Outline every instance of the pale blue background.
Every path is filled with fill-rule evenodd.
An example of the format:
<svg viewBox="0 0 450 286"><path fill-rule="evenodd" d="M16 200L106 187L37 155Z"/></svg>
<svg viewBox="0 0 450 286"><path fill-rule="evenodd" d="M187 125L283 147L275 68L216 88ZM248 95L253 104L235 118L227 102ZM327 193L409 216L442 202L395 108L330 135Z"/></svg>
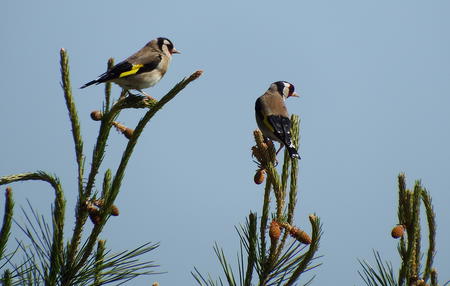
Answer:
<svg viewBox="0 0 450 286"><path fill-rule="evenodd" d="M161 241L161 247L146 258L156 260L167 274L135 280L131 285L148 285L157 280L162 285L195 285L190 273L194 266L215 276L222 272L211 248L216 240L234 262L239 245L234 226L244 222L250 210L260 213L263 188L252 183L255 166L250 155L252 132L256 127L254 119L254 101L273 81L287 80L295 84L301 98L288 100L289 111L301 116L300 196L295 222L309 231L308 214L315 212L323 219L324 233L319 253L324 256L313 285L361 285L357 257L373 261L372 249L379 249L383 257L398 266L397 242L390 238L390 229L396 222L397 190L396 179L399 172L406 172L409 188L418 178L431 193L437 215L437 252L435 263L442 283L450 279L449 210L450 192L450 98L450 1L203 1L35 1L5 0L0 9L1 43L0 47L1 121L0 176L41 169L58 175L62 180L67 200L67 235L71 234L76 191L76 168L69 121L60 85L59 48L67 48L70 57L71 77L82 126L88 167L99 124L89 119L89 112L102 107L103 85L79 91L79 86L103 73L108 57L122 60L155 37L167 36L183 54L175 55L169 71L161 82L147 92L158 98L177 82L197 69L206 71L202 77L187 88L152 120L140 139L129 165L117 203L121 212L119 218L112 218L102 236L116 252L150 241ZM26 206L26 198L47 217L54 197L48 186L42 183L13 184L17 206ZM115 169L127 140L113 131L103 166ZM128 110L118 120L132 127L143 114L143 110Z"/></svg>

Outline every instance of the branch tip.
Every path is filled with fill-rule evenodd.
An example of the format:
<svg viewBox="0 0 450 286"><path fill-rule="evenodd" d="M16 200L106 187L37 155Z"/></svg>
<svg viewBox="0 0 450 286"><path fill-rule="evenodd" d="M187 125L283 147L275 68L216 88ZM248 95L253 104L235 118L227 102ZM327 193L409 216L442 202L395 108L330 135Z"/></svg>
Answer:
<svg viewBox="0 0 450 286"><path fill-rule="evenodd" d="M191 81L195 80L200 77L203 73L203 70L198 70L192 74L189 78L189 81Z"/></svg>

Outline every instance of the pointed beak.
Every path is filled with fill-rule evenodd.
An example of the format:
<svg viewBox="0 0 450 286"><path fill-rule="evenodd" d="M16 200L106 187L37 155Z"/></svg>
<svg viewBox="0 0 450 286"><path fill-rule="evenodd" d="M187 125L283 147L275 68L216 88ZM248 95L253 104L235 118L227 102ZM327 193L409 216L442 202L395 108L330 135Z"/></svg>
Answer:
<svg viewBox="0 0 450 286"><path fill-rule="evenodd" d="M172 50L172 54L180 54L182 53L174 48Z"/></svg>
<svg viewBox="0 0 450 286"><path fill-rule="evenodd" d="M294 92L289 96L296 97L298 98L299 96L300 95L295 92Z"/></svg>

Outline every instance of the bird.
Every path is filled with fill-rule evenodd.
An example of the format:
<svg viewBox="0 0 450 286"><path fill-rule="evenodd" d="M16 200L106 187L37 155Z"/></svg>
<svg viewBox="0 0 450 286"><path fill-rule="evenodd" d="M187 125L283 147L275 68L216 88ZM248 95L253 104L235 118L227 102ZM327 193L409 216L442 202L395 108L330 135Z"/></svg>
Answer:
<svg viewBox="0 0 450 286"><path fill-rule="evenodd" d="M285 100L290 97L300 97L295 91L294 85L285 81L278 81L273 83L272 83L266 92L255 101L255 115L257 124L263 135L267 138L280 143L280 147L277 152L278 153L285 145L291 158L301 159L296 148L292 142L290 130L291 128L291 123L287 109L285 104Z"/></svg>
<svg viewBox="0 0 450 286"><path fill-rule="evenodd" d="M95 80L88 82L79 88L82 89L92 85L108 82L114 82L128 92L128 94L133 95L129 90L136 90L143 94L149 96L141 90L153 86L162 79L168 68L173 54L177 54L180 53L169 39L163 37L159 37L150 41L141 49L126 59L110 68L109 70L102 74Z"/></svg>

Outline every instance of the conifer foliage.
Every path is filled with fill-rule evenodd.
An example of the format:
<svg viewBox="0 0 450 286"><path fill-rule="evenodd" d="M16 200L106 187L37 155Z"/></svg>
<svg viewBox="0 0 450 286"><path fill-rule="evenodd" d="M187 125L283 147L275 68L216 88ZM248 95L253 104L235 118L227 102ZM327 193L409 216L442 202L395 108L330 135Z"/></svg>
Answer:
<svg viewBox="0 0 450 286"><path fill-rule="evenodd" d="M101 124L88 169L85 165L85 154L78 114L71 88L68 56L66 50L60 49L60 61L63 92L69 116L75 149L75 159L77 166L77 184L78 190L75 214L76 219L70 239L65 242L64 227L66 215L65 194L58 178L48 172L38 171L0 177L0 186L22 181L43 181L48 183L53 190L55 199L52 208L52 222L49 226L31 206L31 212L24 212L28 222L27 226L19 226L24 232L29 241L20 243L16 250L10 253L5 253L10 233L14 207L12 187L7 187L4 217L0 235L0 282L4 285L103 285L109 283L120 284L141 275L152 274L157 265L152 261L141 261L137 259L156 248L158 244L146 243L134 249L115 253L107 249L106 241L100 238L103 229L110 217L119 215L119 208L113 203L118 196L128 161L140 136L150 119L190 83L202 75L202 71L198 71L178 83L164 96L159 101L149 96L126 96L125 90L115 103L111 97L111 83L106 84L103 110L91 113L91 118ZM128 140L115 174L108 168L99 181L99 170L106 152L106 148L112 126L118 129ZM146 109L144 115L133 129L115 121L123 109ZM16 264L18 254L23 256L22 263ZM115 64L111 58L108 62L108 69ZM95 187L96 181L103 182L101 187ZM87 223L93 223L92 229L86 228ZM95 190L101 189L100 194Z"/></svg>

